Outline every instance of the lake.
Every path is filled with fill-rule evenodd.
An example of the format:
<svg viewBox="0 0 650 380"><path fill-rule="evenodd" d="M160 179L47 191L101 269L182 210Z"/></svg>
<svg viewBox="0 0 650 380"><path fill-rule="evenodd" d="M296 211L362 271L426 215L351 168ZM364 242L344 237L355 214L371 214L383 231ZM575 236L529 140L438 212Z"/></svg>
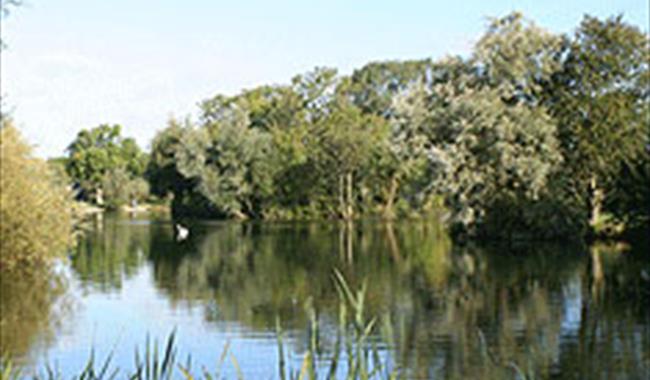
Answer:
<svg viewBox="0 0 650 380"><path fill-rule="evenodd" d="M33 374L48 364L67 376L80 372L92 350L100 361L113 351L112 364L126 370L133 367L135 347L143 348L148 337L163 344L172 331L176 331L178 355L183 361L190 354L193 368L215 368L226 345L235 361L225 360L222 373L225 378L236 378L238 364L246 379L278 378L278 346L276 320L280 320L288 366L299 370L310 341L310 319L305 305L310 302L318 323L319 360L324 366L332 355L339 310L339 298L332 275L337 268L354 290L366 283L366 313L378 321L370 339L381 359L410 379L516 378L519 372L539 378L578 379L650 379L650 257L647 248L614 244L599 244L589 247L574 244L527 244L480 246L466 242L453 243L438 224L413 221L388 224L373 220L349 224L333 221L313 223L191 222L189 239L177 242L171 221L144 216L132 217L107 214L93 222L93 228L83 237L66 262L59 263L52 273L1 279L2 331L1 347Z"/></svg>

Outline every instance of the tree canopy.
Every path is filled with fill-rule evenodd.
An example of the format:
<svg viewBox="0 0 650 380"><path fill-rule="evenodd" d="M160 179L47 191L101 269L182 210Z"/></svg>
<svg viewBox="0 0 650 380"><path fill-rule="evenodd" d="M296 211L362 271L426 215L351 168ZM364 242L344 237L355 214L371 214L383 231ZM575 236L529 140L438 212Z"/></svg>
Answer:
<svg viewBox="0 0 650 380"><path fill-rule="evenodd" d="M547 231L539 236L582 234L596 198L613 213L628 219L645 219L646 211L632 212L632 199L642 199L648 152L648 37L616 16L605 21L586 16L573 36L552 34L516 12L501 18L492 19L468 58L450 57L435 61L428 59L369 63L348 76L340 76L334 69L320 68L294 77L289 85L261 86L230 96L217 95L200 103L199 121L173 122L154 139L149 175L155 193L174 193L175 210L191 214L246 218L349 218L376 215L390 218L438 210L463 231L499 237L537 230ZM636 191L621 191L622 182L615 179L623 173L636 173L625 187ZM603 204L604 191L613 197Z"/></svg>
<svg viewBox="0 0 650 380"><path fill-rule="evenodd" d="M134 191L131 196L124 197L123 194L117 194L132 186L128 182L143 175L147 165L147 156L138 146L134 139L121 137L121 126L104 124L94 128L81 130L67 149L67 157L66 170L75 185L80 191L80 198L104 204L104 185L108 185L108 189L123 189L119 191L109 191L107 202L109 206L116 206L141 193L141 191Z"/></svg>

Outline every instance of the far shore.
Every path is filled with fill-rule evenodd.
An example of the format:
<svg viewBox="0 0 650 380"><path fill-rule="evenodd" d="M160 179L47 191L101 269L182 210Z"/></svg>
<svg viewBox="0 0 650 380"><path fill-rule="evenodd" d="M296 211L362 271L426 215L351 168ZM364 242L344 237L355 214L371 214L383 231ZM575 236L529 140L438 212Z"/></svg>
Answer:
<svg viewBox="0 0 650 380"><path fill-rule="evenodd" d="M87 202L79 201L74 203L73 208L74 213L82 217L89 216L109 211L115 211L129 213L137 213L160 212L168 212L168 206L149 203L142 203L135 206L127 205L122 205L116 210L112 210L89 203Z"/></svg>

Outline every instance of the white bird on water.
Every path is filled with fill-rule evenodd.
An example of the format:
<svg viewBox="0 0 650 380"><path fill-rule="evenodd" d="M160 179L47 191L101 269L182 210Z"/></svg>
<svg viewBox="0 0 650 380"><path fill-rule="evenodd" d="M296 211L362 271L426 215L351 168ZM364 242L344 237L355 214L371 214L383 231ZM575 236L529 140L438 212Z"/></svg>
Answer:
<svg viewBox="0 0 650 380"><path fill-rule="evenodd" d="M177 232L177 241L181 241L186 239L189 235L189 229L185 227L180 224L175 224L175 225Z"/></svg>

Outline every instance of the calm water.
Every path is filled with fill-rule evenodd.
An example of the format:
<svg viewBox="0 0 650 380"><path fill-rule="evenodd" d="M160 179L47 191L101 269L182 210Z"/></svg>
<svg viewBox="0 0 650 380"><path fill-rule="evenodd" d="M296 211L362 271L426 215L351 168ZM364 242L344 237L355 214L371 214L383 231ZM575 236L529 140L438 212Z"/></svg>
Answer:
<svg viewBox="0 0 650 380"><path fill-rule="evenodd" d="M471 245L453 245L438 226L414 222L389 224L370 222L347 225L334 222L312 223L199 223L192 225L190 239L176 243L170 221L106 215L80 243L69 263L61 264L53 274L23 278L2 278L1 348L33 371L49 363L66 375L80 371L94 346L99 359L114 350L114 364L132 369L134 348L143 346L147 335L162 341L176 328L180 358L190 354L195 365L214 368L227 341L247 379L277 377L276 315L281 319L293 368L299 368L308 343L308 319L303 305L311 298L321 324L322 360L332 354L333 330L338 317L338 296L332 279L333 267L341 270L354 288L367 281L368 315L388 316L390 328L378 329L375 340L385 360L403 368L409 378L516 378L512 363L525 372L535 373L535 378L650 379L650 257L646 249L601 245L591 247L548 245L479 248ZM236 376L229 360L223 368L227 378Z"/></svg>

